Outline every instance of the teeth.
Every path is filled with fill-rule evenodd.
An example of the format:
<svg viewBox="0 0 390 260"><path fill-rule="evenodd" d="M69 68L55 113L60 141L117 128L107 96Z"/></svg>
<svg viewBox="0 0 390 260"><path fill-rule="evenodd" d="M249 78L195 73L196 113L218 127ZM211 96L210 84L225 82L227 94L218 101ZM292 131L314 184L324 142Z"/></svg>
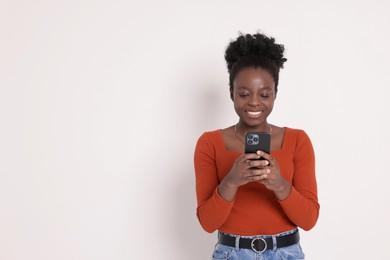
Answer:
<svg viewBox="0 0 390 260"><path fill-rule="evenodd" d="M262 113L262 111L253 112L249 111L247 111L248 114L253 115L258 115Z"/></svg>

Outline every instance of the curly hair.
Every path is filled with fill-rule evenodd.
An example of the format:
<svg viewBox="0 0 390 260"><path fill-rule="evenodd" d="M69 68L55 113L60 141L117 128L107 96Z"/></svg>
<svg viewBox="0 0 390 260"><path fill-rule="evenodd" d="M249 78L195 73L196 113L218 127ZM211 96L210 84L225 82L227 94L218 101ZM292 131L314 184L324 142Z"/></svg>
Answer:
<svg viewBox="0 0 390 260"><path fill-rule="evenodd" d="M225 58L229 74L229 81L230 91L233 91L233 81L239 71L244 68L247 67L261 68L267 71L272 75L275 82L275 89L276 93L279 79L279 71L287 60L284 56L284 46L280 44L275 43L275 39L260 33L252 34L245 34L239 33L239 37L235 40L230 42L225 52Z"/></svg>

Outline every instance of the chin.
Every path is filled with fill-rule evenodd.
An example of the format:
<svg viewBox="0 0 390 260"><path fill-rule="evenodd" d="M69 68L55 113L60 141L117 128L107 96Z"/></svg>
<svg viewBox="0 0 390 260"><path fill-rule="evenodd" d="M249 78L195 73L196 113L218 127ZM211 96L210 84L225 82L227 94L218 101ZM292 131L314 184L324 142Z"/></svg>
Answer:
<svg viewBox="0 0 390 260"><path fill-rule="evenodd" d="M244 122L247 126L252 127L257 127L265 123L267 121L263 119L261 120L243 120L243 124Z"/></svg>

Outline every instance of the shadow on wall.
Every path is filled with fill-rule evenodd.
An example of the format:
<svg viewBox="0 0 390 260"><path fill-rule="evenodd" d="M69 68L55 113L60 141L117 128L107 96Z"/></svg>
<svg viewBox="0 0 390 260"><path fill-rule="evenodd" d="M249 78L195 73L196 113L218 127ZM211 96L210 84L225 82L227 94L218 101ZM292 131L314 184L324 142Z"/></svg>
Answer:
<svg viewBox="0 0 390 260"><path fill-rule="evenodd" d="M183 126L180 130L181 134L185 136L183 143L180 143L176 149L178 151L190 151L187 153L179 152L175 159L178 163L175 167L171 176L175 176L175 185L171 186L176 190L170 192L172 195L172 215L175 218L170 222L172 225L172 239L170 239L175 245L177 259L195 260L204 259L211 259L212 253L217 240L217 232L210 234L203 230L196 216L196 206L197 208L195 185L195 176L193 164L193 154L197 140L204 131L209 131L221 126L225 114L226 102L229 102L229 94L228 89L224 92L225 83L220 76L210 72L211 70L204 66L208 62L203 62L198 67L197 64L189 67L195 67L190 74L184 72L179 75L188 75L190 80L186 77L183 81L183 86L187 87L181 90L184 98L177 104L180 108L186 107L185 117L190 119ZM179 114L177 120L183 120L183 115ZM182 111L182 109L178 109L175 111Z"/></svg>
<svg viewBox="0 0 390 260"><path fill-rule="evenodd" d="M174 233L175 241L180 259L194 260L205 259L210 259L216 242L217 233L210 234L203 230L196 216L196 204L195 181L194 171L192 165L187 165L189 166L180 169L181 173L185 172L185 174L177 174L177 176L184 176L178 183L175 193L175 212L176 220L174 224Z"/></svg>

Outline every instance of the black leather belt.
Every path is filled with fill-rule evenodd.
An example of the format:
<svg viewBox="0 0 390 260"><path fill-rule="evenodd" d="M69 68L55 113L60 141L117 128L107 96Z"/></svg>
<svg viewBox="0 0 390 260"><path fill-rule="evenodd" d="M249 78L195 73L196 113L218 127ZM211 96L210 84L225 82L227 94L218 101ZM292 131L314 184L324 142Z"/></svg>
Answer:
<svg viewBox="0 0 390 260"><path fill-rule="evenodd" d="M268 249L273 249L273 240L272 236L261 236L253 238L245 238L239 237L239 248L251 249L258 253L263 252ZM274 237L276 238L276 248L279 248L289 246L299 242L300 239L298 229L295 232L287 235ZM236 237L219 232L218 238L218 242L223 245L232 247L236 247Z"/></svg>

